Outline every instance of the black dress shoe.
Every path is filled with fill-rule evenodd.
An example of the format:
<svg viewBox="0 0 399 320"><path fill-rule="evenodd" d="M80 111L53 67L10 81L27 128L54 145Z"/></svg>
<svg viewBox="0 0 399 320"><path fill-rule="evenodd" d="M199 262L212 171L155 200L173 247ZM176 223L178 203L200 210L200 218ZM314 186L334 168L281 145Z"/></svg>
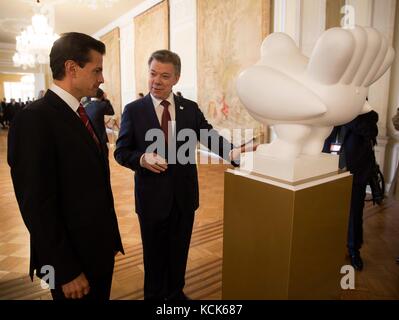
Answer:
<svg viewBox="0 0 399 320"><path fill-rule="evenodd" d="M361 271L363 268L363 263L362 259L360 255L361 254L357 252L357 253L350 255L350 258L351 264L354 268L356 270Z"/></svg>

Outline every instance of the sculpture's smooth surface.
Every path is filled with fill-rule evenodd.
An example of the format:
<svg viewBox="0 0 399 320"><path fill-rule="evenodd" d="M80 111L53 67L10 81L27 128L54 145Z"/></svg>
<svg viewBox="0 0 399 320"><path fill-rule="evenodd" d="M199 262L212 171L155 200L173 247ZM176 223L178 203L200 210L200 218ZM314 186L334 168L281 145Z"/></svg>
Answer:
<svg viewBox="0 0 399 320"><path fill-rule="evenodd" d="M294 160L301 155L320 155L325 139L330 133L333 126L347 123L363 112L369 86L380 78L390 66L394 58L394 51L386 38L373 28L356 27L352 29L333 28L324 32L317 42L310 59L303 55L290 37L283 33L273 33L262 42L260 62L242 72L237 81L238 94L243 103L253 117L264 124L273 125L277 136L272 143L259 146L255 154L274 158Z"/></svg>

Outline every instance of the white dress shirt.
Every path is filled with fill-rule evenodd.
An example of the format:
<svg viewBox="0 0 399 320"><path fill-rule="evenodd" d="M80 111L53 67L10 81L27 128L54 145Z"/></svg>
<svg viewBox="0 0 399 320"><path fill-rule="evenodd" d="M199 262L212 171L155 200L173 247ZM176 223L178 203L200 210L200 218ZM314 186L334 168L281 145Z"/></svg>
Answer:
<svg viewBox="0 0 399 320"><path fill-rule="evenodd" d="M173 92L171 92L168 97L167 99L159 99L155 98L152 94L150 94L154 107L154 109L160 125L161 125L162 121L162 116L164 109L164 108L161 104L162 101L165 100L169 102L170 104L168 108L170 115L171 119L171 123L172 133L176 132L175 131L176 118L175 105L174 97ZM143 161L144 153L140 158L140 165L143 166Z"/></svg>
<svg viewBox="0 0 399 320"><path fill-rule="evenodd" d="M171 118L172 131L174 134L175 130L176 118L175 104L173 92L171 92L167 99L163 99L166 100L170 103L169 107L168 107ZM162 115L164 108L160 103L164 100L155 98L152 94L150 94L154 107L159 123L161 126L162 119ZM143 166L143 162L144 153L140 158L140 165ZM231 160L233 150L232 149L229 153L229 156Z"/></svg>
<svg viewBox="0 0 399 320"><path fill-rule="evenodd" d="M77 111L78 107L80 106L80 102L72 95L71 94L60 87L53 83L49 89L50 90L54 92L57 95L73 110L76 115L80 117Z"/></svg>
<svg viewBox="0 0 399 320"><path fill-rule="evenodd" d="M160 125L161 125L162 119L162 115L164 108L160 103L164 100L155 98L152 94L150 94L155 110ZM171 92L167 99L163 99L169 102L170 104L168 108L171 117L172 127L173 131L174 131L175 117L176 119L175 112L175 105L174 96L172 92Z"/></svg>

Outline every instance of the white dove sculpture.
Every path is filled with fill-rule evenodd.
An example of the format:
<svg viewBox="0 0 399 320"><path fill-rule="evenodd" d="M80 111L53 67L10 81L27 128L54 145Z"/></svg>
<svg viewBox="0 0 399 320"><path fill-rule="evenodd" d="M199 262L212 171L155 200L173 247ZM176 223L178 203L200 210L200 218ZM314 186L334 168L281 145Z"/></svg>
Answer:
<svg viewBox="0 0 399 320"><path fill-rule="evenodd" d="M261 58L259 62L243 71L239 76L236 84L239 98L252 116L260 122L274 127L276 138L269 144L260 145L255 154L278 159L293 160L304 155L311 156L320 155L326 137L331 133L333 126L347 123L363 112L367 112L365 104L369 86L379 79L389 68L394 58L394 51L386 38L375 29L356 26L352 29L334 28L325 31L318 40L310 58L302 54L292 39L285 33L273 33L264 40L261 47Z"/></svg>

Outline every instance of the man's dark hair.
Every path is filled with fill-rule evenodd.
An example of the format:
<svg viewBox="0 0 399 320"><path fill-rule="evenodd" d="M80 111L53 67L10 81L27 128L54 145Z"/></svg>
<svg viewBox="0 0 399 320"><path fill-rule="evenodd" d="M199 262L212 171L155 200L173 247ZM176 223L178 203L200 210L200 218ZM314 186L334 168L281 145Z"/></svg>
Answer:
<svg viewBox="0 0 399 320"><path fill-rule="evenodd" d="M98 88L96 94L96 98L98 99L102 99L104 95L104 91L100 88Z"/></svg>
<svg viewBox="0 0 399 320"><path fill-rule="evenodd" d="M181 61L179 56L175 53L168 50L159 50L152 53L148 61L148 65L150 66L150 65L153 60L157 60L158 62L165 63L172 63L175 69L176 75L180 75L181 69Z"/></svg>
<svg viewBox="0 0 399 320"><path fill-rule="evenodd" d="M65 76L65 62L69 60L75 61L82 69L86 63L90 61L90 56L89 54L90 50L94 50L103 55L104 55L106 50L104 43L85 34L74 32L62 34L60 38L54 42L50 54L50 65L54 80L62 80Z"/></svg>

